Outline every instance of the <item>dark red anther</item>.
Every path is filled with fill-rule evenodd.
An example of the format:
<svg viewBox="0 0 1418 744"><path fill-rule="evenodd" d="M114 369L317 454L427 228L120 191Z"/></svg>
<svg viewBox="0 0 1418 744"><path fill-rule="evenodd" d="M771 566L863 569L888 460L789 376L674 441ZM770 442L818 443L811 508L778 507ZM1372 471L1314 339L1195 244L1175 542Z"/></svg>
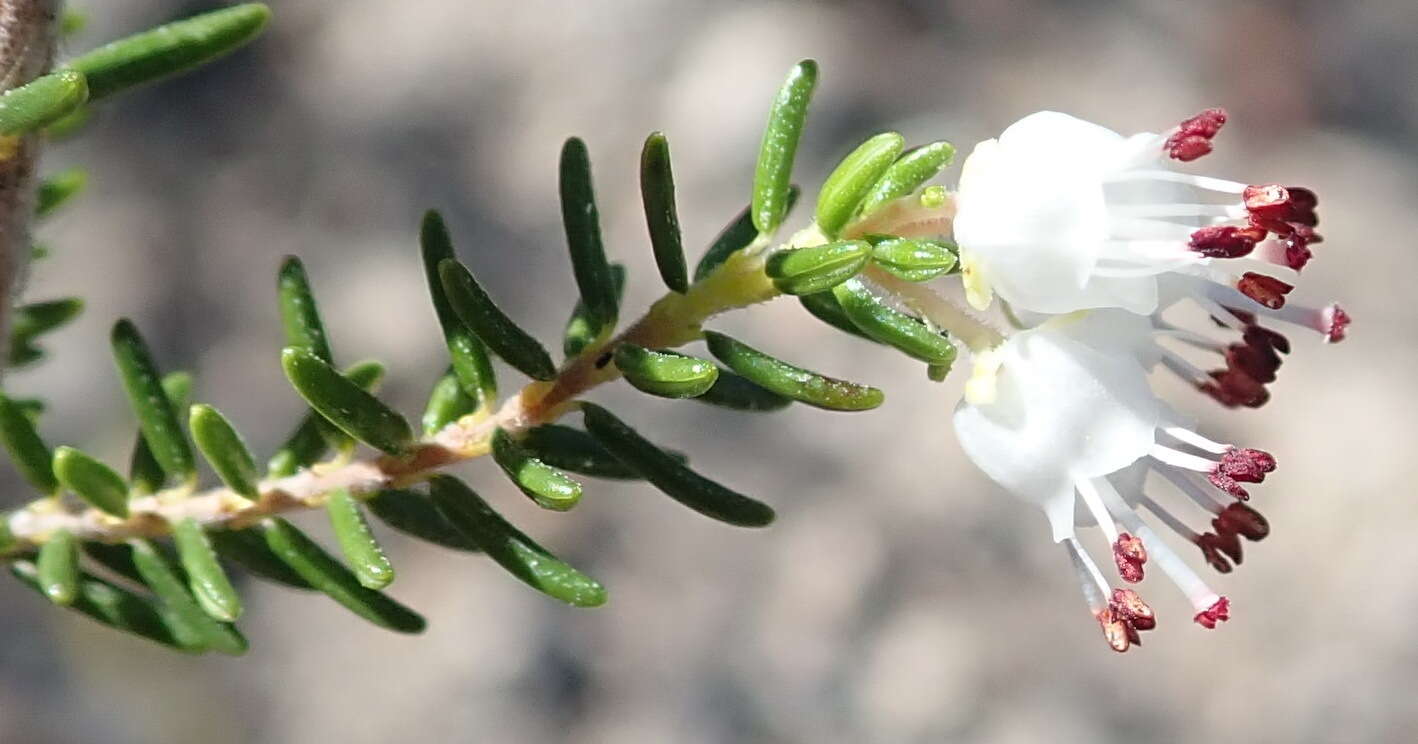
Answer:
<svg viewBox="0 0 1418 744"><path fill-rule="evenodd" d="M1242 194L1243 202L1247 211L1258 220L1286 222L1286 218L1292 211L1290 194L1286 188L1277 184L1267 184L1263 185L1247 185Z"/></svg>
<svg viewBox="0 0 1418 744"><path fill-rule="evenodd" d="M1250 448L1233 448L1224 452L1216 471L1240 481L1252 483L1263 482L1265 474L1275 470L1276 466L1275 458L1267 452Z"/></svg>
<svg viewBox="0 0 1418 744"><path fill-rule="evenodd" d="M1258 239L1254 235L1255 231L1231 226L1209 226L1198 229L1190 235L1189 247L1194 251L1210 258L1240 258L1252 252Z"/></svg>
<svg viewBox="0 0 1418 744"><path fill-rule="evenodd" d="M1269 276L1252 272L1245 272L1235 287L1242 293L1269 309L1278 309L1284 306L1286 294L1292 290L1294 286Z"/></svg>
<svg viewBox="0 0 1418 744"><path fill-rule="evenodd" d="M1212 525L1218 531L1212 535L1212 545L1226 556L1237 566L1241 565L1243 561L1243 554L1240 539L1236 533L1223 530L1219 525L1217 520L1213 520Z"/></svg>
<svg viewBox="0 0 1418 744"><path fill-rule="evenodd" d="M1245 488L1235 479L1218 471L1214 471L1207 476L1210 483L1217 488L1222 491L1241 501L1245 501L1249 500L1249 495Z"/></svg>
<svg viewBox="0 0 1418 744"><path fill-rule="evenodd" d="M1253 408L1259 408L1269 401L1270 396L1264 385L1258 382L1239 369L1230 368L1222 370L1210 371L1211 381L1199 383L1198 388L1226 407L1234 407L1243 406Z"/></svg>
<svg viewBox="0 0 1418 744"><path fill-rule="evenodd" d="M1201 549L1204 559L1216 571L1223 574L1228 574L1233 570L1233 566L1222 554L1217 544L1217 535L1210 533L1204 533L1197 536L1194 542Z"/></svg>
<svg viewBox="0 0 1418 744"><path fill-rule="evenodd" d="M1278 353L1268 345L1259 346L1242 343L1229 345L1224 353L1229 370L1236 370L1258 383L1267 384L1275 381L1277 371L1282 362Z"/></svg>
<svg viewBox="0 0 1418 744"><path fill-rule="evenodd" d="M1142 631L1153 630L1156 626L1156 616L1151 607L1132 589L1115 588L1112 593L1110 607L1118 618L1123 619L1137 630Z"/></svg>
<svg viewBox="0 0 1418 744"><path fill-rule="evenodd" d="M1135 634L1126 622L1118 616L1112 608L1105 608L1098 613L1097 617L1106 641L1112 649L1118 652L1126 652L1131 644L1130 636Z"/></svg>
<svg viewBox="0 0 1418 744"><path fill-rule="evenodd" d="M1281 334L1253 323L1243 332L1243 340L1246 344L1259 347L1263 345L1283 354L1288 354L1291 348L1288 339Z"/></svg>
<svg viewBox="0 0 1418 744"><path fill-rule="evenodd" d="M1313 252L1308 248L1306 242L1298 240L1292 237L1286 241L1284 258L1287 266L1297 272L1303 269L1313 256Z"/></svg>
<svg viewBox="0 0 1418 744"><path fill-rule="evenodd" d="M1208 629L1214 629L1218 623L1229 620L1229 599L1221 595L1209 608L1200 612L1194 617L1194 621Z"/></svg>
<svg viewBox="0 0 1418 744"><path fill-rule="evenodd" d="M1285 221L1297 223L1312 228L1318 224L1316 209L1318 201L1316 195L1312 190L1302 187L1291 186L1285 188L1290 197L1291 210Z"/></svg>
<svg viewBox="0 0 1418 744"><path fill-rule="evenodd" d="M1259 541L1268 536L1270 529L1268 522L1259 512L1247 505L1237 502L1233 502L1223 509L1213 522L1213 526L1220 530L1238 534L1251 541Z"/></svg>
<svg viewBox="0 0 1418 744"><path fill-rule="evenodd" d="M1212 140L1227 120L1224 110L1212 107L1182 122L1177 129L1165 142L1164 147L1170 157L1183 162L1189 162L1207 154L1212 150Z"/></svg>
<svg viewBox="0 0 1418 744"><path fill-rule="evenodd" d="M1130 583L1137 583L1144 578L1143 566L1147 560L1147 555L1144 545L1140 539L1123 531L1113 545L1113 554L1120 577Z"/></svg>
<svg viewBox="0 0 1418 744"><path fill-rule="evenodd" d="M1345 339L1347 328L1351 322L1351 317L1338 305L1334 304L1322 311L1322 318L1324 326L1325 340L1330 343L1336 343Z"/></svg>

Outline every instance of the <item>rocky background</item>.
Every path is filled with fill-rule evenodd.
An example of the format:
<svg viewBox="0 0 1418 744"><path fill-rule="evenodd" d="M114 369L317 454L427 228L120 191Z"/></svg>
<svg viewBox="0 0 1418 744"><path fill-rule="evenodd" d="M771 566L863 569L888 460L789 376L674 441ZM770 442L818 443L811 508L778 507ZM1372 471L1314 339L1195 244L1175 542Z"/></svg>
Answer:
<svg viewBox="0 0 1418 744"><path fill-rule="evenodd" d="M555 159L564 136L581 134L592 150L610 252L633 266L626 308L641 308L658 293L636 191L636 156L645 133L662 128L671 138L687 242L702 245L745 200L766 104L790 63L811 55L824 70L799 162L802 183L818 183L832 161L873 131L895 127L917 142L946 136L965 148L1034 109L1057 108L1127 131L1165 128L1209 104L1228 107L1233 121L1201 170L1246 181L1304 183L1321 194L1325 242L1298 295L1314 303L1340 296L1356 320L1351 340L1336 348L1299 335L1269 408L1227 413L1186 390L1172 398L1216 436L1275 451L1282 466L1255 494L1275 533L1217 586L1235 599L1234 620L1210 634L1193 627L1184 601L1159 579L1147 582L1163 625L1125 657L1107 651L1039 512L1008 497L964 462L947 422L963 376L933 386L918 365L830 332L786 302L729 318L718 326L818 368L884 386L889 402L865 416L798 408L757 419L610 390L598 393L660 441L691 451L702 469L777 506L780 521L765 533L731 529L696 516L644 486L595 482L577 511L561 516L533 509L486 461L467 468L469 480L534 535L610 585L613 601L597 612L566 609L524 588L488 562L389 536L399 578L392 591L431 619L423 638L380 632L327 601L264 585L247 586L252 652L244 659L179 657L61 613L13 582L0 582L0 742L682 742L1306 742L1407 740L1417 724L1418 650L1411 627L1418 600L1412 424L1417 406L1413 237L1418 234L1418 5L1402 0L1355 2L908 0L841 2L296 1L277 4L275 25L259 44L208 70L107 104L84 138L51 152L46 170L79 163L92 170L91 192L42 231L54 256L34 268L29 298L79 294L90 302L83 320L48 341L55 360L6 380L11 391L49 397L46 436L122 462L134 430L108 362L106 331L115 316L133 316L166 366L195 371L198 397L227 412L264 456L283 436L302 408L280 375L273 271L285 253L306 259L340 358L378 357L393 364L387 398L414 413L444 363L415 248L416 219L430 205L444 209L463 255L515 317L555 340L574 293L555 204ZM174 0L87 2L93 20L75 49L209 6ZM30 497L8 469L0 492L10 506Z"/></svg>

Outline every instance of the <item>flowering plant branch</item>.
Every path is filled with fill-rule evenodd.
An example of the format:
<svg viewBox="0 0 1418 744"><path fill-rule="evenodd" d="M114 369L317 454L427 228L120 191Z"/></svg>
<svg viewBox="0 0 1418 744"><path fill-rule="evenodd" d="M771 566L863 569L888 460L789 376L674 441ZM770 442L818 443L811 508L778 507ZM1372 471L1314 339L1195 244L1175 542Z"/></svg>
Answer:
<svg viewBox="0 0 1418 744"><path fill-rule="evenodd" d="M262 475L236 428L213 406L194 404L181 419L191 381L182 372L162 376L135 326L119 320L111 335L116 367L140 427L127 477L75 447L49 448L39 434L36 403L0 395L0 441L41 498L0 517L0 561L53 602L178 650L242 653L247 643L233 625L244 609L226 571L233 563L260 577L325 594L371 622L403 633L422 630L425 620L382 592L396 577L364 514L435 544L483 553L535 589L574 606L604 604L605 587L540 546L444 469L487 454L534 505L561 512L575 507L583 491L580 476L644 479L692 510L730 525L763 528L775 518L771 507L708 479L584 396L619 378L644 393L755 412L799 403L830 411L863 411L881 405L882 390L810 371L703 326L724 313L791 295L826 324L920 360L936 381L950 373L960 343L973 355L973 371L953 420L965 453L1002 486L1043 507L1110 646L1125 651L1158 621L1134 589L1111 587L1076 536L1076 525L1097 524L1108 539L1121 580L1137 583L1150 559L1181 588L1205 628L1229 618L1229 600L1213 592L1138 515L1138 506L1200 548L1207 563L1224 573L1241 560L1240 539L1261 539L1269 530L1242 484L1260 482L1276 463L1268 453L1216 442L1195 432L1151 392L1147 371L1165 367L1226 406L1259 405L1289 343L1261 319L1308 324L1340 340L1349 320L1337 306L1309 309L1285 305L1290 283L1317 243L1314 195L1306 189L1238 184L1170 169L1207 153L1225 115L1211 110L1164 134L1126 137L1057 113L1036 113L974 149L955 192L927 184L951 162L955 148L941 140L908 150L897 132L873 135L841 161L817 191L811 222L782 241L777 236L800 194L790 176L818 73L812 61L793 67L770 108L748 208L717 237L691 274L685 257L666 137L648 136L639 166L654 264L668 291L632 323L620 324L624 268L606 259L586 144L568 139L559 162L562 215L579 296L563 338L561 364L499 307L462 261L438 212L425 215L418 243L451 366L431 393L421 432L372 394L385 368L371 361L338 370L303 263L287 258L276 282L286 340L280 363L310 410ZM216 57L252 38L268 16L264 6L244 5L185 21L89 54L0 98L0 130L32 135L73 114L85 100ZM20 306L12 338L12 364L37 360L36 338L78 312L77 301ZM1213 514L1213 532L1197 533L1143 490L1149 471ZM1172 325L1161 314L1183 301L1196 303L1241 338L1232 344ZM282 514L325 509L344 560L334 557L282 518ZM955 277L976 313L987 311L996 295L1014 332L1006 335L947 296ZM492 355L533 380L500 398ZM1224 357L1226 368L1202 373L1175 344ZM74 190L54 181L39 191L40 213ZM195 454L205 457L223 485L201 490ZM1179 189L1239 202L1182 201ZM673 350L702 341L712 360ZM582 429L558 422L579 411ZM356 457L360 442L379 454Z"/></svg>

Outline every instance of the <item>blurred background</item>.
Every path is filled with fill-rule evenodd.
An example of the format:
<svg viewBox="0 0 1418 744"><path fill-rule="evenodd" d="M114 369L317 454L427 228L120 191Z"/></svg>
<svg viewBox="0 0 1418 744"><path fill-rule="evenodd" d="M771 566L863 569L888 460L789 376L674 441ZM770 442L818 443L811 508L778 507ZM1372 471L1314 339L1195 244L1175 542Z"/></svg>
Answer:
<svg viewBox="0 0 1418 744"><path fill-rule="evenodd" d="M1275 451L1283 467L1254 492L1274 532L1215 586L1234 599L1234 619L1211 634L1194 628L1185 602L1160 579L1144 585L1163 622L1144 647L1122 656L1108 651L1039 512L1006 496L963 460L947 422L964 374L933 386L916 363L828 331L787 302L754 309L714 324L811 367L884 386L889 401L868 415L830 414L801 407L761 418L627 394L622 385L595 393L660 442L691 451L699 468L775 505L780 520L767 531L736 530L697 516L643 485L593 482L582 505L566 516L537 511L484 460L461 472L515 522L610 587L612 602L597 611L570 610L524 588L488 561L386 535L400 577L391 592L429 617L429 632L409 639L377 630L325 599L250 583L244 659L181 657L55 610L17 583L0 581L0 742L774 742L1307 742L1412 740L1418 655L1410 627L1418 602L1412 422L1418 407L1412 239L1418 232L1418 5L1408 1L1336 2L909 0L842 2L305 1L280 3L265 39L218 65L107 104L82 138L49 151L44 170L79 164L91 170L91 190L39 233L54 251L31 275L29 300L80 294L89 304L79 323L47 339L53 361L7 379L7 389L50 399L44 435L123 463L135 429L110 369L106 339L113 318L134 317L165 367L194 370L197 397L226 411L265 459L303 410L279 372L274 270L286 253L305 258L339 358L377 357L393 365L386 398L415 415L445 362L415 248L416 222L424 208L443 208L462 254L509 312L554 341L574 296L555 199L557 150L571 133L590 143L609 252L631 265L627 314L659 295L635 184L639 145L651 129L669 134L687 243L697 250L744 204L767 103L791 63L815 56L823 72L799 160L799 181L816 185L835 160L872 132L895 127L916 143L944 137L967 149L1032 110L1060 109L1126 132L1163 129L1211 104L1228 107L1233 119L1200 171L1245 181L1309 184L1320 194L1326 237L1296 297L1315 304L1341 297L1356 320L1349 342L1332 348L1300 333L1268 408L1228 413L1190 392L1171 398L1216 437ZM73 51L212 5L164 0L88 2L92 21ZM30 497L9 468L0 476L7 507Z"/></svg>

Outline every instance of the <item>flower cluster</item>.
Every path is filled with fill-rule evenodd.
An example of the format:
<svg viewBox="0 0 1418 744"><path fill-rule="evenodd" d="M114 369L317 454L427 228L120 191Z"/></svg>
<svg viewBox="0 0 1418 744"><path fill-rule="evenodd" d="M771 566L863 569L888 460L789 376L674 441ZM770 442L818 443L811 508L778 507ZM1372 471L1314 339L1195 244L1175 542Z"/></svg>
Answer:
<svg viewBox="0 0 1418 744"><path fill-rule="evenodd" d="M1194 545L1211 568L1225 574L1242 561L1241 542L1264 539L1270 526L1248 503L1248 485L1262 482L1277 464L1267 452L1207 438L1152 392L1149 374L1165 369L1226 407L1261 406L1291 343L1272 326L1276 322L1308 327L1330 342L1343 340L1350 318L1339 306L1306 307L1287 300L1319 242L1315 194L1306 188L1273 184L1252 185L1182 172L1175 167L1206 155L1226 120L1225 112L1212 108L1163 133L1126 136L1063 114L1044 111L1027 117L975 148L965 163L955 200L954 239L959 247L967 301L981 311L998 295L1021 330L976 357L974 374L953 419L963 451L993 480L1044 510L1056 541L1064 544L1091 610L1111 648L1124 652L1157 624L1157 615L1133 588L1114 588L1079 540L1078 527L1096 525L1108 539L1117 576L1127 585L1142 581L1147 565L1156 565L1192 604L1195 622L1208 629L1230 618L1230 601L1213 590L1140 516L1141 512ZM1159 486L1209 515L1209 529L1197 530L1152 497ZM1162 316L1187 303L1208 314L1220 330L1182 328ZM1215 356L1217 366L1206 370L1192 359Z"/></svg>

